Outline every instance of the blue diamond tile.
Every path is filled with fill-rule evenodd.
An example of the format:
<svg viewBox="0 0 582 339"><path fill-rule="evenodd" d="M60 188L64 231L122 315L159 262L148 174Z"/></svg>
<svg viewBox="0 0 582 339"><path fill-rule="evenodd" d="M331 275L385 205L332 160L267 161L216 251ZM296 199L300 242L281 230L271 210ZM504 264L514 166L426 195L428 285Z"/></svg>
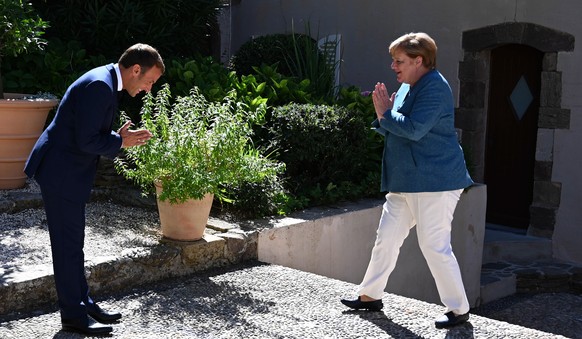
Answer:
<svg viewBox="0 0 582 339"><path fill-rule="evenodd" d="M510 96L510 101L519 120L522 119L529 106L533 100L533 96L529 87L524 77L522 76L516 85L512 92Z"/></svg>

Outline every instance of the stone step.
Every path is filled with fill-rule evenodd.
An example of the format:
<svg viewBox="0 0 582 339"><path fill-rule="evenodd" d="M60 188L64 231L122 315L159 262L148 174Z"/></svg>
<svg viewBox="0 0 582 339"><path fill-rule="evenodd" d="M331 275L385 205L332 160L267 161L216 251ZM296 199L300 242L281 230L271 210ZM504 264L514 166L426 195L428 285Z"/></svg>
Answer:
<svg viewBox="0 0 582 339"><path fill-rule="evenodd" d="M495 300L510 296L516 293L516 275L512 273L508 273L500 272L490 271L486 268L484 268L481 275L480 300L480 305L486 304Z"/></svg>
<svg viewBox="0 0 582 339"><path fill-rule="evenodd" d="M481 277L480 299L481 305L519 292L550 291L563 291L576 290L576 279L569 279L574 274L564 269L558 269L552 265L561 265L552 260L552 247L551 240L517 233L513 230L488 224L485 231ZM561 279L555 278L562 275Z"/></svg>
<svg viewBox="0 0 582 339"><path fill-rule="evenodd" d="M530 262L551 260L552 256L552 244L550 239L528 236L505 231L491 229L487 228L485 234L483 252L483 264L505 261L514 262Z"/></svg>
<svg viewBox="0 0 582 339"><path fill-rule="evenodd" d="M582 293L582 266L570 263L553 260L547 261L536 261L525 263L515 263L504 261L491 263L487 263L482 266L481 281L481 305L517 293L546 293L565 292L578 294Z"/></svg>

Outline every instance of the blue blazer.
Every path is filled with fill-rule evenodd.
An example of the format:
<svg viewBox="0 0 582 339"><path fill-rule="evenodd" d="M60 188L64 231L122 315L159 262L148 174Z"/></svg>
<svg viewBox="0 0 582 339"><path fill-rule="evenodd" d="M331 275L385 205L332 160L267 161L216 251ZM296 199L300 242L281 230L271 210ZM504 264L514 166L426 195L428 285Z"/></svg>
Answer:
<svg viewBox="0 0 582 339"><path fill-rule="evenodd" d="M468 173L462 149L459 144L454 126L454 102L451 89L445 78L437 70L432 70L419 79L412 88L407 84L402 84L396 95L393 108L384 113L384 119L374 121L373 125L376 131L385 136L382 170L382 191L395 192L432 192L454 190L469 187L473 182Z"/></svg>
<svg viewBox="0 0 582 339"><path fill-rule="evenodd" d="M113 63L90 70L70 85L60 103L55 116L51 123L38 139L25 165L25 172L30 178L34 177L41 187L63 197L68 200L85 202L89 200L99 158L103 156L114 158L118 153L122 144L122 138L111 129L118 110L118 82Z"/></svg>

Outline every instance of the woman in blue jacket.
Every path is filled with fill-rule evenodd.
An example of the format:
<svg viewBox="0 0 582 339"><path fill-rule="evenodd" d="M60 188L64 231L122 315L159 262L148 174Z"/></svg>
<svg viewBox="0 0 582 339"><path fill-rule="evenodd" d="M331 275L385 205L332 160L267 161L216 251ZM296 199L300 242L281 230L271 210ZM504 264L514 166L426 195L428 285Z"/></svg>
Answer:
<svg viewBox="0 0 582 339"><path fill-rule="evenodd" d="M376 131L385 137L382 170L382 191L388 191L377 231L377 237L366 273L358 289L358 300L341 300L343 304L354 309L380 310L383 306L381 299L389 277L395 266L400 248L412 227L416 225L419 244L436 284L442 302L447 309L445 315L436 319L435 325L438 329L467 322L469 307L458 263L451 249L451 225L453 214L462 191L473 183L467 171L462 150L458 142L454 124L454 104L452 92L447 81L436 69L436 55L437 47L433 39L424 33L411 33L402 36L390 44L389 50L393 60L391 66L401 84L397 92L389 95L383 83L377 83L372 94L377 118L373 123Z"/></svg>

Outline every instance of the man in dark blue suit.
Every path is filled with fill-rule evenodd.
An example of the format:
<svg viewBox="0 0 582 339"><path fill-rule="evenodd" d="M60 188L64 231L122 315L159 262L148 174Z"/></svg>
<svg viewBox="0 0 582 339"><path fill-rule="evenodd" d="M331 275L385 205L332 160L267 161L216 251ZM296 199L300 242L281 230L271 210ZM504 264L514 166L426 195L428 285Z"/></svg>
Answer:
<svg viewBox="0 0 582 339"><path fill-rule="evenodd" d="M34 177L40 186L45 208L50 237L55 281L63 329L88 334L106 334L112 331L112 327L103 324L113 323L121 319L121 313L104 311L91 299L84 271L84 254L85 206L90 196L100 156L114 158L122 148L143 145L152 136L148 130L130 130L131 122L126 122L116 133L112 128L118 109L118 93L125 89L132 97L143 91L149 91L165 70L164 62L155 48L144 44L136 44L127 49L116 64L110 64L93 69L84 74L70 86L61 101L54 119L40 137L30 155L25 167L25 172L30 178Z"/></svg>

